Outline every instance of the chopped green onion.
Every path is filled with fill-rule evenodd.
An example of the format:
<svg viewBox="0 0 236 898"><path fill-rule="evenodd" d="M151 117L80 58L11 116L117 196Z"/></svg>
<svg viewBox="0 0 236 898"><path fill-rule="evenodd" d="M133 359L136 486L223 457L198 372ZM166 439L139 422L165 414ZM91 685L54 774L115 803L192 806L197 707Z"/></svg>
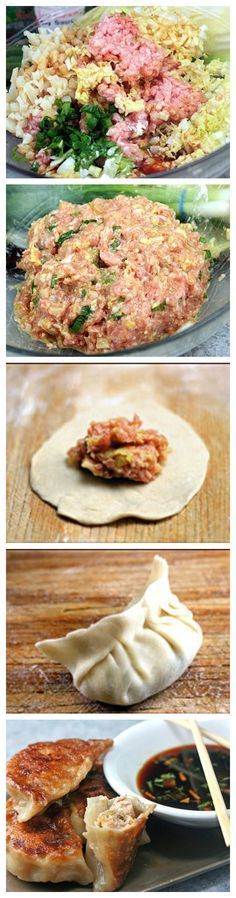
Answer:
<svg viewBox="0 0 236 898"><path fill-rule="evenodd" d="M84 298L85 298L87 294L87 290L84 288L82 288L81 294L83 299Z"/></svg>
<svg viewBox="0 0 236 898"><path fill-rule="evenodd" d="M60 246L64 243L63 242L70 238L79 232L80 228L80 226L78 229L74 230L70 230L60 235L56 242L57 245Z"/></svg>
<svg viewBox="0 0 236 898"><path fill-rule="evenodd" d="M110 249L113 251L116 251L119 247L121 243L121 239L119 238L117 238L113 240L110 245Z"/></svg>
<svg viewBox="0 0 236 898"><path fill-rule="evenodd" d="M85 224L92 223L90 222L98 223L98 219L90 219L86 220L82 220L80 224L80 226L84 225Z"/></svg>
<svg viewBox="0 0 236 898"><path fill-rule="evenodd" d="M116 272L106 271L107 270L103 271L101 268L101 281L102 285L109 285L113 283L117 278L117 274Z"/></svg>
<svg viewBox="0 0 236 898"><path fill-rule="evenodd" d="M52 275L51 280L51 287L55 287L57 283L57 275L53 274L55 275Z"/></svg>
<svg viewBox="0 0 236 898"><path fill-rule="evenodd" d="M74 334L75 333L79 333L82 328L86 320L88 319L92 312L91 307L87 305L86 305L84 306L83 306L79 314L70 326L70 330L72 330Z"/></svg>
<svg viewBox="0 0 236 898"><path fill-rule="evenodd" d="M155 312L158 311L163 311L166 307L167 304L166 301L161 302L163 303L158 304L154 304L151 306L151 310Z"/></svg>
<svg viewBox="0 0 236 898"><path fill-rule="evenodd" d="M59 246L61 246L65 240L69 239L73 236L79 233L80 229L82 225L87 224L91 222L97 222L97 219L90 219L88 220L82 220L78 228L74 230L70 230L60 235L61 236L57 239L56 244Z"/></svg>

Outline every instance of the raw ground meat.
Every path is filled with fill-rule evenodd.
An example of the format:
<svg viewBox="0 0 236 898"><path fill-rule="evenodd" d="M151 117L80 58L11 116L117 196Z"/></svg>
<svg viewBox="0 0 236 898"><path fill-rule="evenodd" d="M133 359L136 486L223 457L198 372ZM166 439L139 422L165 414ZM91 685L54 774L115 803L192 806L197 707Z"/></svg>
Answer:
<svg viewBox="0 0 236 898"><path fill-rule="evenodd" d="M168 76L159 79L156 83L146 87L144 93L146 114L149 116L149 130L153 134L161 123L170 121L177 124L184 119L189 118L197 111L204 101L204 94L198 89L194 88L187 82Z"/></svg>
<svg viewBox="0 0 236 898"><path fill-rule="evenodd" d="M96 27L95 32L89 43L89 49L94 58L98 61L104 60L113 62L115 70L121 79L127 82L131 85L141 78L148 78L157 77L166 54L163 50L150 40L144 41L140 35L137 27L130 17L117 14L102 19Z"/></svg>
<svg viewBox="0 0 236 898"><path fill-rule="evenodd" d="M133 113L124 118L116 114L113 117L114 125L108 130L108 137L116 142L127 156L137 162L141 162L145 154L134 140L145 134L148 129L148 118L145 111L141 111L139 112Z"/></svg>
<svg viewBox="0 0 236 898"><path fill-rule="evenodd" d="M147 483L154 479L161 471L161 465L165 462L168 449L168 441L164 436L151 429L142 429L142 422L136 414L131 421L122 417L105 422L91 422L85 438L77 442L76 446L71 448L68 452L67 459L69 464L88 469L93 475L108 479L121 477L143 483Z"/></svg>
<svg viewBox="0 0 236 898"><path fill-rule="evenodd" d="M193 87L183 79L173 77L173 70L178 69L179 64L151 41L143 41L134 22L127 16L117 14L103 18L96 26L94 33L89 43L89 50L96 61L110 61L122 84L108 84L104 79L98 87L98 95L104 100L115 104L118 111L122 113L124 108L123 102L130 87L135 86L139 88L139 97L144 100L145 110L121 116L113 115L113 123L108 132L108 137L116 142L126 156L139 166L145 158L145 147L139 146L138 139L144 135L155 134L160 125L170 122L177 124L183 119L190 118L206 100L202 91Z"/></svg>

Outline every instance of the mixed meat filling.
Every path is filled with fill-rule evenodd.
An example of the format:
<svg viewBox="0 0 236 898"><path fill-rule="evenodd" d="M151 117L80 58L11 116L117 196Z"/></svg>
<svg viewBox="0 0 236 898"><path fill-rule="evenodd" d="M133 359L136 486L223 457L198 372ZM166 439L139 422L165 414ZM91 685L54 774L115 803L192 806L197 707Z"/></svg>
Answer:
<svg viewBox="0 0 236 898"><path fill-rule="evenodd" d="M142 429L142 422L136 414L131 422L125 418L117 418L104 422L92 422L85 437L77 442L76 446L69 449L67 456L68 463L79 468L87 469L95 476L107 479L116 478L124 478L147 484L158 476L161 472L161 466L165 463L168 450L168 441L164 436L151 429Z"/></svg>
<svg viewBox="0 0 236 898"><path fill-rule="evenodd" d="M111 828L116 830L125 828L127 826L131 826L138 815L135 811L132 800L127 796L123 796L112 799L109 803L107 808L99 814L96 820L96 825L101 828Z"/></svg>
<svg viewBox="0 0 236 898"><path fill-rule="evenodd" d="M26 271L26 279L15 300L15 317L21 328L34 338L54 347L68 348L90 354L120 351L152 342L173 333L195 317L205 298L209 277L209 263L198 233L191 224L180 223L171 209L161 203L155 203L143 196L131 197L122 194L108 200L99 197L83 206L61 201L59 208L33 223L29 232L28 247L24 252L18 267Z"/></svg>

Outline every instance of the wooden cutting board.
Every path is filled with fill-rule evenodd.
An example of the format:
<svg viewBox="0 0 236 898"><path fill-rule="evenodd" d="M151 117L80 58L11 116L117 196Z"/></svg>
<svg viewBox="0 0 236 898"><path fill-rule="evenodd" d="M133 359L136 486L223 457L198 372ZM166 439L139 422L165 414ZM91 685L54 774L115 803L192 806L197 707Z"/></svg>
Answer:
<svg viewBox="0 0 236 898"><path fill-rule="evenodd" d="M151 543L208 543L224 543L229 541L229 432L228 410L229 390L229 366L225 364L175 363L137 364L55 363L46 364L26 364L12 363L7 365L7 404L8 426L7 461L7 542L12 543ZM86 527L59 517L54 509L32 492L28 481L31 456L55 430L71 418L80 407L91 407L91 419L96 417L96 400L100 397L113 397L114 415L119 414L119 402L132 398L135 413L139 411L139 398L146 401L155 398L186 419L205 441L210 452L210 460L207 477L201 490L181 513L161 522L145 522L129 519L98 527Z"/></svg>
<svg viewBox="0 0 236 898"><path fill-rule="evenodd" d="M7 551L7 711L11 713L90 713L127 712L127 708L120 708L87 701L73 686L71 677L66 668L45 658L34 646L38 639L62 637L70 630L88 626L106 614L123 610L131 600L141 596L149 576L154 551L134 549L64 550L12 550ZM129 713L202 713L229 712L229 554L228 550L161 550L161 555L167 559L170 567L170 581L172 589L189 607L202 628L204 636L203 646L188 670L178 681L158 695L128 709Z"/></svg>

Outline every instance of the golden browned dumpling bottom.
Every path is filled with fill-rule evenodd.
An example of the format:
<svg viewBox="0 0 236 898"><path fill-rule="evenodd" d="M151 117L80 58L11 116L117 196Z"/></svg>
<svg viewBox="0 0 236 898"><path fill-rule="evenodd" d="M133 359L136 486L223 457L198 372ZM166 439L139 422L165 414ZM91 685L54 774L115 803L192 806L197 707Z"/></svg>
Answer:
<svg viewBox="0 0 236 898"><path fill-rule="evenodd" d="M54 803L42 814L38 814L26 822L19 824L16 811L14 811L11 798L7 804L7 869L14 875L23 880L35 882L52 882L57 883L65 881L78 882L82 885L86 885L92 881L92 874L88 867L83 854L83 848L81 836L76 832L70 807Z"/></svg>
<svg viewBox="0 0 236 898"><path fill-rule="evenodd" d="M19 821L26 821L43 810L50 804L70 792L76 789L92 767L95 760L111 747L113 740L91 740L85 741L78 739L63 739L53 742L39 742L31 745L19 752L10 759L7 766L7 789L12 799L13 807L17 812Z"/></svg>

